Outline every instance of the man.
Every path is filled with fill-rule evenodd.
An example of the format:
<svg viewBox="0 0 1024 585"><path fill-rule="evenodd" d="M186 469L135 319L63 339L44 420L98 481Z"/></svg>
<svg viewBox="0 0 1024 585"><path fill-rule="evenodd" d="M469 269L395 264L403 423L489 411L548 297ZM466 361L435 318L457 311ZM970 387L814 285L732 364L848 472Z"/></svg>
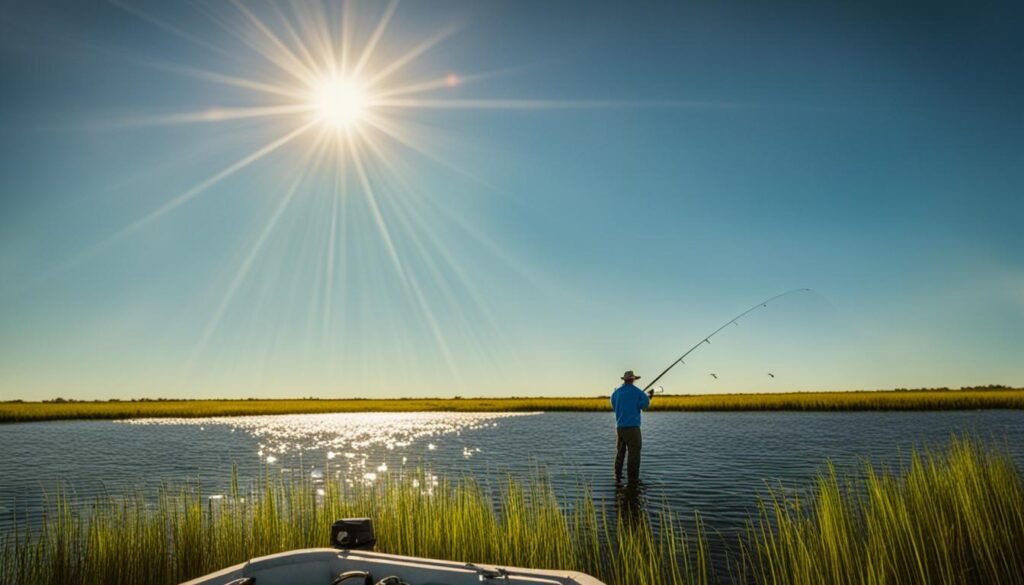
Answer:
<svg viewBox="0 0 1024 585"><path fill-rule="evenodd" d="M635 485L639 480L641 442L641 411L647 409L653 396L653 390L646 393L632 383L640 378L630 370L622 375L623 384L611 394L611 404L615 413L617 430L617 448L615 460L615 483L621 483L623 464L628 452L628 482Z"/></svg>

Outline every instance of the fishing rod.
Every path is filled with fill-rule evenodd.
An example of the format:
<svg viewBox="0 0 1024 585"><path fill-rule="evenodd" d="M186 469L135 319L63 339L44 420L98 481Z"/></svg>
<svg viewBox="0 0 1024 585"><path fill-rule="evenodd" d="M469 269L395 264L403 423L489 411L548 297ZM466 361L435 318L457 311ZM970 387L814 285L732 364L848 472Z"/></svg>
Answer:
<svg viewBox="0 0 1024 585"><path fill-rule="evenodd" d="M710 339L718 333L730 325L738 325L737 321L757 309L763 307L767 307L768 303L772 302L782 297L799 292L810 292L811 288L802 288L788 291L778 295L774 296L755 305L726 322L720 327L700 341L683 354L656 377L643 389L645 392L652 388L655 383L659 380L673 368L684 360L687 356L705 343L710 344Z"/></svg>

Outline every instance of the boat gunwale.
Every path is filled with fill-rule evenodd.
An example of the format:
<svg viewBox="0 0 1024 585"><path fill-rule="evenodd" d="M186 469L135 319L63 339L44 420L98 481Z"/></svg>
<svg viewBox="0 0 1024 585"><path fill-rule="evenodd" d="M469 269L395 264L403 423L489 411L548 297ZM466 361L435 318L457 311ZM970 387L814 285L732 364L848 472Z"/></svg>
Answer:
<svg viewBox="0 0 1024 585"><path fill-rule="evenodd" d="M309 548L287 551L253 558L238 564L186 581L180 585L209 585L226 583L233 579L256 576L248 573L254 570L260 570L256 566L268 569L298 562L328 562L339 559L351 562L390 563L421 568L472 574L480 574L480 569L493 571L504 570L510 574L502 581L518 581L517 577L524 578L545 578L553 583L568 581L567 585L606 585L592 576L576 571L526 568L486 563L469 563L440 559L395 555L381 552L347 549L321 548ZM308 557L300 561L299 557Z"/></svg>

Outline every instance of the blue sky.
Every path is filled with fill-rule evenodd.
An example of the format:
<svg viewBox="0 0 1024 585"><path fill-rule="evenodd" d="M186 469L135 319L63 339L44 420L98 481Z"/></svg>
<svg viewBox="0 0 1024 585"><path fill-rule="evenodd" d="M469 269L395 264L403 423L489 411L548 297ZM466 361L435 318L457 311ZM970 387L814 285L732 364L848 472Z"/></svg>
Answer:
<svg viewBox="0 0 1024 585"><path fill-rule="evenodd" d="M788 296L727 330L662 381L668 392L717 392L1024 384L1024 104L1022 8L1008 4L751 3L457 2L399 4L375 44L371 42L389 4L241 4L25 2L5 6L0 19L0 398L109 397L592 395L607 392L626 368L651 376L734 314L781 291L810 286L814 293ZM228 78L306 91L305 66L317 76L332 72L325 46L338 55L347 43L349 64L373 44L358 83L386 73L367 93L364 118L343 130L325 129L316 110L212 120L208 114L309 106L308 101L224 82ZM371 96L404 89L404 105ZM443 34L440 41L403 63L402 56Z"/></svg>

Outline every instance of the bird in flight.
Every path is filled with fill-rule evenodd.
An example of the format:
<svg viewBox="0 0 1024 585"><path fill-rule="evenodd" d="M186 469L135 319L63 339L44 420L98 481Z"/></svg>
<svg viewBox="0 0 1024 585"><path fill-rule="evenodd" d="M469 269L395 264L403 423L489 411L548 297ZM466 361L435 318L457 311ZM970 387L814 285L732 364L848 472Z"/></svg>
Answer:
<svg viewBox="0 0 1024 585"><path fill-rule="evenodd" d="M709 375L717 380L718 378L718 376L714 373L710 373Z"/></svg>
<svg viewBox="0 0 1024 585"><path fill-rule="evenodd" d="M768 375L769 377L774 378L775 378L775 375L773 373L769 372Z"/></svg>

